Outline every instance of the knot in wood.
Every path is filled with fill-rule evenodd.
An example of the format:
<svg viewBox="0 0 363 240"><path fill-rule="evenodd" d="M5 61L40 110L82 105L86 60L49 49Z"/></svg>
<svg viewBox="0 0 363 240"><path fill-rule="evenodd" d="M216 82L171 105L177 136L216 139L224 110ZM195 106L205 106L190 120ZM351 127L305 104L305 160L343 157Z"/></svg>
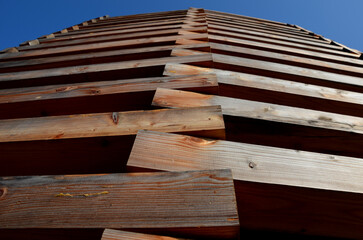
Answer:
<svg viewBox="0 0 363 240"><path fill-rule="evenodd" d="M0 187L0 199L4 197L5 196L7 192L7 188L6 187L2 187L1 189Z"/></svg>
<svg viewBox="0 0 363 240"><path fill-rule="evenodd" d="M254 162L250 161L248 165L249 165L250 168L255 168L256 166L256 164Z"/></svg>

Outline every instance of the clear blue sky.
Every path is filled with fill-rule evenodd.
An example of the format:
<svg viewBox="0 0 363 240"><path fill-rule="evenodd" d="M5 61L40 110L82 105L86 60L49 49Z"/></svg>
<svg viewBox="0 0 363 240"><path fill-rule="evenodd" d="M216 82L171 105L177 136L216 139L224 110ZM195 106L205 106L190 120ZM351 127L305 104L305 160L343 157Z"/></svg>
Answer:
<svg viewBox="0 0 363 240"><path fill-rule="evenodd" d="M358 50L363 51L363 0L248 0L189 0L78 0L0 0L0 50L17 45L27 40L33 40L45 34L49 34L84 21L104 15L117 16L141 13L186 9L190 6L250 16L299 25L314 32Z"/></svg>

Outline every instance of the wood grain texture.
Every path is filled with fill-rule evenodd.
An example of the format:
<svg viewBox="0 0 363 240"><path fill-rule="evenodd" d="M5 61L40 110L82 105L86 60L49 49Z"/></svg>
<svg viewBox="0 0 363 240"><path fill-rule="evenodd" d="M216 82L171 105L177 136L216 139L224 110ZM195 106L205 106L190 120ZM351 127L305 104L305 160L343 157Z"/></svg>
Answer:
<svg viewBox="0 0 363 240"><path fill-rule="evenodd" d="M164 236L148 234L139 233L126 231L110 229L105 229L102 235L102 236L101 240L138 240L142 239L149 240L182 240L181 238L177 238Z"/></svg>
<svg viewBox="0 0 363 240"><path fill-rule="evenodd" d="M200 74L213 73L217 75L219 86L219 95L228 97L272 103L276 104L322 111L354 116L363 117L363 94L356 92L343 90L336 88L332 88L280 79L252 74L229 71L211 68L192 66L192 65L168 63L164 70L164 75L173 76L188 74Z"/></svg>
<svg viewBox="0 0 363 240"><path fill-rule="evenodd" d="M102 42L115 41L127 39L132 39L152 37L174 34L178 33L179 29L177 28L175 29L160 29L153 31L145 31L133 33L114 32L111 36L93 36L92 38L82 39L74 39L71 41L66 41L50 43L46 43L35 45L20 47L19 50L22 51L36 50L40 49L51 48L70 46L84 44L88 44ZM185 30L192 31L206 31L206 27L192 27Z"/></svg>
<svg viewBox="0 0 363 240"><path fill-rule="evenodd" d="M251 59L244 58L240 57L234 57L225 55L217 54L213 54L213 59L214 63L220 63L240 66L260 69L263 70L279 72L286 74L301 76L305 77L318 79L326 81L338 82L339 83L355 85L359 86L363 86L362 80L363 78L359 77L350 76L344 75L306 68L291 66L283 64L270 62Z"/></svg>
<svg viewBox="0 0 363 240"><path fill-rule="evenodd" d="M306 50L298 49L266 43L262 43L248 40L241 39L230 37L221 36L210 34L209 33L208 37L211 42L221 42L221 41L225 44L231 44L239 46L240 45L250 45L270 51L290 54L294 54L306 57L317 58L325 61L329 61L352 65L361 66L363 65L363 61L359 59L352 58L341 56L331 55L333 54L319 53L315 52Z"/></svg>
<svg viewBox="0 0 363 240"><path fill-rule="evenodd" d="M240 39L246 39L250 41L262 42L265 43L292 48L294 48L298 50L303 50L319 53L327 54L331 54L334 56L346 57L350 57L354 56L354 54L349 52L340 51L336 49L323 48L319 46L312 46L304 44L292 42L288 42L288 41L271 38L267 38L264 36L257 36L244 33L239 33L228 31L217 29L210 29L209 27L208 31L212 34L235 38Z"/></svg>
<svg viewBox="0 0 363 240"><path fill-rule="evenodd" d="M172 76L176 75L197 74L216 74L218 78L218 82L221 84L226 84L236 86L248 87L262 89L271 91L282 92L329 100L338 101L363 105L363 94L361 93L331 88L309 84L307 84L291 81L275 78L267 77L245 73L209 68L193 66L185 64L167 63L164 71L164 75Z"/></svg>
<svg viewBox="0 0 363 240"><path fill-rule="evenodd" d="M205 74L203 75L162 77L135 79L130 79L111 81L106 81L86 83L56 85L32 87L24 88L0 90L0 104L30 101L40 101L54 99L64 98L81 97L99 95L103 95L124 93L133 92L154 91L157 87L172 88L218 88L218 83L214 74Z"/></svg>
<svg viewBox="0 0 363 240"><path fill-rule="evenodd" d="M56 68L51 71L47 69L42 70L26 71L22 72L2 73L0 75L0 82L5 82L21 80L28 79L40 78L59 77L67 77L71 75L84 74L91 74L97 72L102 72L120 70L125 69L147 67L152 66L163 65L169 62L185 63L186 62L203 62L212 60L212 55L207 53L205 54L197 55L193 56L177 57L169 57L149 59L137 60L131 61L115 62L99 64L76 66L60 68Z"/></svg>
<svg viewBox="0 0 363 240"><path fill-rule="evenodd" d="M235 183L238 207L241 225L243 229L284 231L294 233L335 237L360 239L362 235L363 219L362 169L363 165L361 159L299 151L255 145L197 138L188 136L147 131L139 131L128 162L129 170L134 171L142 171L146 169L166 171L177 171L220 168L231 168ZM294 239L299 236L289 236ZM245 236L242 229L241 236Z"/></svg>
<svg viewBox="0 0 363 240"><path fill-rule="evenodd" d="M328 45L329 43L320 39L314 37L310 35L300 35L292 34L288 32L280 31L276 31L275 29L267 28L261 28L260 26L256 26L245 24L234 24L230 22L222 20L223 19L216 19L208 18L208 24L232 28L236 31L241 30L239 29L252 31L257 33L272 34L275 36L286 37L287 37L292 40L299 40L306 41L310 43L318 43Z"/></svg>
<svg viewBox="0 0 363 240"><path fill-rule="evenodd" d="M135 46L145 44L156 43L160 43L174 41L181 36L176 35L171 36L167 36L150 38L145 38L126 40L114 41L102 43L80 44L82 45L69 46L54 48L44 49L29 51L14 53L5 53L0 55L0 61L8 60L22 59L40 57L59 54L63 55L84 52L96 51L101 49L106 50L111 50L116 48L120 48L128 46ZM183 38L190 39L205 39L209 36L206 34L191 34L189 35L183 35Z"/></svg>
<svg viewBox="0 0 363 240"><path fill-rule="evenodd" d="M350 75L354 74L357 76L363 76L363 69L360 67L351 66L343 64L335 63L313 59L311 58L295 56L287 54L276 53L268 51L259 50L251 48L243 47L239 47L225 44L215 43L210 42L210 45L214 53L223 52L223 54L230 54L236 56L240 55L252 57L256 59L265 59L269 61L283 63L311 68L319 70L329 71L342 74Z"/></svg>
<svg viewBox="0 0 363 240"><path fill-rule="evenodd" d="M277 34L272 31L268 32L269 31L258 31L255 29L251 27L246 27L240 26L242 27L236 28L232 27L227 24L219 23L215 24L215 23L208 22L208 26L209 28L221 30L235 33L239 33L242 37L245 34L263 37L274 39L283 40L285 44L288 44L289 42L303 44L310 46L320 47L330 49L335 49L342 50L342 47L335 45L328 44L323 42L317 42L309 40L296 38L291 37L291 35L286 36Z"/></svg>
<svg viewBox="0 0 363 240"><path fill-rule="evenodd" d="M300 151L234 142L218 140L207 140L199 138L182 135L149 131L139 131L132 150L127 164L128 166L160 170L169 171L199 170L202 169L220 169L225 168L232 169L234 179L238 180L303 187L340 191L363 193L363 178L360 176L363 171L363 163L362 159Z"/></svg>
<svg viewBox="0 0 363 240"><path fill-rule="evenodd" d="M144 57L139 59L145 59L151 56L158 57L162 57L161 52L166 52L170 51L174 48L209 48L209 46L206 42L201 44L191 44L182 46L176 45L168 45L158 46L142 47L109 51L105 51L88 53L84 53L61 56L47 57L32 59L13 61L0 62L0 72L24 71L44 69L71 66L76 64L79 65L87 65L99 63L104 63L112 61L129 60L136 60L136 58L139 54L143 54ZM167 56L171 55L169 53Z"/></svg>
<svg viewBox="0 0 363 240"><path fill-rule="evenodd" d="M1 178L0 221L0 228L4 229L15 228L94 228L141 229L156 228L168 230L187 228L193 229L193 231L185 232L185 236L192 235L196 236L200 234L205 236L231 238L236 237L239 227L239 223L232 177L230 170L214 170L171 173L143 173L121 174L81 175L67 175ZM204 232L203 227L213 227L214 231ZM228 229L228 232L224 232L224 228Z"/></svg>
<svg viewBox="0 0 363 240"><path fill-rule="evenodd" d="M160 110L120 112L63 116L19 119L0 120L0 142L26 141L56 139L108 136L135 135L139 129L144 129L177 132L181 131L186 132L203 132L222 137L224 134L224 124L220 106L210 106L212 107L190 108L178 109L170 110L166 109Z"/></svg>
<svg viewBox="0 0 363 240"><path fill-rule="evenodd" d="M306 109L291 107L280 105L225 97L219 96L199 94L191 92L165 89L158 88L156 92L153 101L153 105L157 106L177 108L178 107L185 107L208 106L218 105L222 106L223 114L227 115L280 122L299 125L337 130L362 134L363 132L363 118Z"/></svg>

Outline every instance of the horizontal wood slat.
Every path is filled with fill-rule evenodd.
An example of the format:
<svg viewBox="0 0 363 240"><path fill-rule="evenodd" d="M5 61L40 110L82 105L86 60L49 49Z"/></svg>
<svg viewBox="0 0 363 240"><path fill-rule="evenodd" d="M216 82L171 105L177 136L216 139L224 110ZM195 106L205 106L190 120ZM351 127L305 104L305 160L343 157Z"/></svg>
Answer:
<svg viewBox="0 0 363 240"><path fill-rule="evenodd" d="M290 47L274 45L275 44L264 43L246 40L236 38L220 36L211 34L208 35L209 40L213 42L217 41L218 42L222 42L225 44L235 44L239 46L244 45L254 46L256 48L262 48L269 51L276 52L280 52L289 54L293 54L306 57L305 56L316 59L317 58L326 61L330 61L343 64L347 64L361 67L363 65L363 61L359 59L345 57L343 56L339 56L323 53L319 53L311 51L299 49L295 49Z"/></svg>
<svg viewBox="0 0 363 240"><path fill-rule="evenodd" d="M293 150L241 143L219 140L207 140L183 135L141 130L138 133L127 164L128 166L135 167L167 171L178 171L208 169L232 169L234 179L238 180L312 188L339 191L359 193L363 193L363 181L361 174L363 171L363 163L362 159Z"/></svg>
<svg viewBox="0 0 363 240"><path fill-rule="evenodd" d="M225 55L217 54L213 54L213 60L215 64L217 63L234 65L238 66L258 69L268 71L278 72L310 78L313 78L323 80L329 82L329 81L359 86L363 86L362 78L351 76L344 75L306 68L291 66L283 64L276 63L245 58L239 57L234 57Z"/></svg>
<svg viewBox="0 0 363 240"><path fill-rule="evenodd" d="M0 61L11 59L21 59L35 57L40 57L48 55L54 55L59 54L63 55L82 52L82 51L87 52L98 50L109 50L113 48L119 48L129 46L135 46L144 44L168 42L172 41L176 41L180 36L176 35L174 36L169 36L149 38L144 38L128 40L113 41L109 42L85 44L73 46L60 47L56 48L45 49L30 51L14 53L8 53L0 54ZM183 38L188 39L207 39L208 35L206 34L190 34L188 35L183 35Z"/></svg>
<svg viewBox="0 0 363 240"><path fill-rule="evenodd" d="M146 234L133 232L117 230L109 229L105 229L102 235L102 236L101 240L135 240L139 239L152 240L176 240L181 238L179 238L169 237L165 236Z"/></svg>
<svg viewBox="0 0 363 240"><path fill-rule="evenodd" d="M236 237L239 226L232 176L230 170L213 170L175 173L154 173L86 175L15 177L1 178L0 182L1 190L1 208L0 228L88 228L149 229L158 228L166 231L183 233L183 227L191 230L183 234L197 236L230 238ZM203 227L212 227L213 231L205 232Z"/></svg>
<svg viewBox="0 0 363 240"><path fill-rule="evenodd" d="M216 76L213 74L199 74L199 75L160 77L136 79L129 79L112 81L94 82L74 84L55 85L12 89L0 90L0 104L30 101L40 101L53 99L78 97L103 95L134 92L155 91L158 87L171 88L206 88L206 91L218 92L218 84Z"/></svg>
<svg viewBox="0 0 363 240"><path fill-rule="evenodd" d="M331 88L302 83L267 77L244 73L222 70L211 68L205 68L184 64L169 63L165 66L164 75L173 76L191 74L216 74L220 84L228 84L236 86L241 86L265 89L272 91L284 92L306 96L350 103L363 105L363 94L355 92L347 91Z"/></svg>
<svg viewBox="0 0 363 240"><path fill-rule="evenodd" d="M4 89L7 85L8 88L21 87L24 85L29 85L33 79L44 79L40 85L60 84L48 78L58 77L61 83L79 82L88 81L92 79L91 75L97 73L103 73L111 71L130 69L135 69L145 67L162 66L169 62L185 63L192 62L200 62L202 63L211 62L212 58L211 54L205 53L207 54L202 54L193 56L177 57L167 57L147 59L136 60L117 62L95 64L89 65L75 66L60 68L56 68L51 71L47 69L29 71L5 73L0 73L0 86ZM100 77L94 76L92 81L96 81Z"/></svg>
<svg viewBox="0 0 363 240"><path fill-rule="evenodd" d="M180 107L186 107L209 106L218 105L222 106L222 110L225 115L235 116L266 120L321 128L332 129L342 131L353 132L361 134L363 133L363 118L325 112L316 111L312 110L265 103L219 96L209 95L202 94L184 91L166 89L158 88L153 99L153 105L157 106L177 108Z"/></svg>
<svg viewBox="0 0 363 240"><path fill-rule="evenodd" d="M219 106L212 106L210 107L193 108L169 110L166 109L160 110L120 112L92 114L62 116L35 118L0 120L0 142L28 141L56 139L77 138L104 136L111 136L134 135L141 129L177 132L181 131L186 132L203 132L208 135L208 131L213 131L212 135L223 137L224 133L224 124L221 110Z"/></svg>
<svg viewBox="0 0 363 240"><path fill-rule="evenodd" d="M274 229L279 231L298 232L302 229L309 234L358 239L362 237L361 229L363 224L362 183L361 173L363 165L361 159L351 158L262 146L224 141L200 139L188 136L147 131L139 131L128 162L128 166L140 169L147 169L167 171L174 171L221 168L231 168L235 183L241 227L268 230ZM290 186L275 184L286 184Z"/></svg>

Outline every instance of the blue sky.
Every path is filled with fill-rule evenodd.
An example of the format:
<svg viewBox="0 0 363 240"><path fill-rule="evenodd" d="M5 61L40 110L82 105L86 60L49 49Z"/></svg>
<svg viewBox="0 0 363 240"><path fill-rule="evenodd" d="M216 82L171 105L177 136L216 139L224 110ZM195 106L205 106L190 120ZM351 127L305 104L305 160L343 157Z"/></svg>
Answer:
<svg viewBox="0 0 363 240"><path fill-rule="evenodd" d="M33 40L43 35L51 33L96 17L106 15L117 16L141 13L186 9L190 6L250 16L299 25L314 32L358 50L363 51L363 0L248 0L192 0L188 1L178 0L88 0L81 1L73 0L0 0L0 50L17 45L27 40Z"/></svg>

